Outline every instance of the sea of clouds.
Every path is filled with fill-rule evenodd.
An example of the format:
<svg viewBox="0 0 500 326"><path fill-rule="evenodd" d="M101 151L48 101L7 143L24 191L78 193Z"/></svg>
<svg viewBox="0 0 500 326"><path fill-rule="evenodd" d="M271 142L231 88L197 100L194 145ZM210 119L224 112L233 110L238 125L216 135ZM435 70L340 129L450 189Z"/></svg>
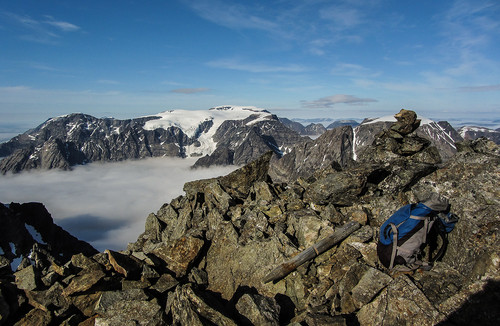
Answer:
<svg viewBox="0 0 500 326"><path fill-rule="evenodd" d="M151 213L156 213L161 206L184 193L182 189L185 182L225 175L234 170L235 166L191 169L194 159L166 158L152 158L143 160L114 163L94 163L76 167L71 171L54 170L25 172L0 176L0 202L6 204L13 202L19 203L34 202L43 203L57 224L78 238L87 241L100 251L107 249L120 250L125 249L128 243L136 240L139 234L143 232L146 218Z"/></svg>

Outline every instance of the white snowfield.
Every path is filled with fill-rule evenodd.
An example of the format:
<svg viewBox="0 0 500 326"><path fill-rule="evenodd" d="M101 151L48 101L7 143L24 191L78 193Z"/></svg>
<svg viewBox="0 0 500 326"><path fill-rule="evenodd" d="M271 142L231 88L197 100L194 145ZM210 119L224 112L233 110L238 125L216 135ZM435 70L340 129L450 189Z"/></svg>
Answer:
<svg viewBox="0 0 500 326"><path fill-rule="evenodd" d="M272 119L272 114L266 110L252 106L220 106L206 110L171 110L162 112L152 116L159 117L158 119L150 120L146 122L143 128L147 130L153 130L161 128L166 130L170 127L178 127L190 138L194 137L201 129L201 124L207 121L212 121L213 125L208 131L201 133L197 139L200 142L201 146L192 145L186 148L186 153L188 156L195 155L204 155L211 154L216 148L216 143L213 139L214 134L222 123L227 120L243 120L253 115L256 117L246 124L251 125L261 121Z"/></svg>
<svg viewBox="0 0 500 326"><path fill-rule="evenodd" d="M492 130L490 129L485 127L471 126L466 126L459 129L459 132L463 138L465 134L467 132L489 132Z"/></svg>

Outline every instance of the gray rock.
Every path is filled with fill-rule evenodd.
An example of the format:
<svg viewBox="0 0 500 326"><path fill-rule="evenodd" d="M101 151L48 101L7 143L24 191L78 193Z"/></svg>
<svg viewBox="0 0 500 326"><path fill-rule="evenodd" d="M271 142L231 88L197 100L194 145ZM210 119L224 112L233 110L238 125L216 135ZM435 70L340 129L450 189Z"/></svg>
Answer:
<svg viewBox="0 0 500 326"><path fill-rule="evenodd" d="M91 258L87 257L82 253L78 253L80 254L73 255L71 258L71 265L74 267L78 268L78 270L86 270L90 271L95 270L102 270L102 266L97 262Z"/></svg>
<svg viewBox="0 0 500 326"><path fill-rule="evenodd" d="M144 301L149 299L144 290L140 289L128 289L130 290L118 291L105 291L101 294L96 304L95 309L96 312L106 315L108 310L113 309L114 304L121 301L135 301L133 300Z"/></svg>
<svg viewBox="0 0 500 326"><path fill-rule="evenodd" d="M220 228L214 236L212 243L207 253L207 264L205 269L208 275L208 290L215 292L220 293L223 299L230 300L240 286L250 286L262 290L262 294L272 295L283 284L262 284L262 280L273 267L276 262L281 262L285 260L283 255L280 249L285 246L277 238L273 237L268 239L252 240L242 246L238 241L238 234L230 222L226 222L221 224Z"/></svg>
<svg viewBox="0 0 500 326"><path fill-rule="evenodd" d="M193 237L182 237L171 244L161 243L159 245L152 253L156 256L164 261L169 269L175 273L177 277L185 276L192 263L197 257L204 244L203 240Z"/></svg>
<svg viewBox="0 0 500 326"><path fill-rule="evenodd" d="M441 321L444 316L431 304L427 298L407 276L403 275L396 278L370 303L362 307L356 315L361 326L366 325L372 325L389 324L394 325L398 324L413 325L435 325Z"/></svg>
<svg viewBox="0 0 500 326"><path fill-rule="evenodd" d="M356 170L353 170L330 173L307 186L304 196L304 201L324 205L330 203L338 205L352 205L358 198L364 190L367 180L367 174L365 170L360 169Z"/></svg>
<svg viewBox="0 0 500 326"><path fill-rule="evenodd" d="M369 268L361 277L358 283L353 287L351 291L351 295L354 305L358 308L360 308L371 301L379 292L383 288L392 281L392 278L388 275L374 268Z"/></svg>
<svg viewBox="0 0 500 326"><path fill-rule="evenodd" d="M109 262L113 267L115 271L125 276L125 278L130 278L134 279L138 278L141 274L142 270L142 263L136 258L132 256L125 255L121 253L107 249L105 252L108 256Z"/></svg>
<svg viewBox="0 0 500 326"><path fill-rule="evenodd" d="M104 278L105 274L102 270L89 270L82 273L82 274L71 279L71 281L67 287L63 290L63 295L68 296L78 292L82 292L90 289L102 279Z"/></svg>
<svg viewBox="0 0 500 326"><path fill-rule="evenodd" d="M49 311L45 311L40 309L32 309L16 323L13 325L17 326L30 325L45 326L50 324L52 320L52 317Z"/></svg>
<svg viewBox="0 0 500 326"><path fill-rule="evenodd" d="M277 303L275 299L256 294L244 294L238 301L236 304L236 308L240 314L247 318L251 325L279 325L279 319L280 307Z"/></svg>
<svg viewBox="0 0 500 326"><path fill-rule="evenodd" d="M18 288L26 290L35 290L39 285L40 281L40 277L38 272L33 265L29 265L29 266L16 272L15 274L15 281Z"/></svg>
<svg viewBox="0 0 500 326"><path fill-rule="evenodd" d="M498 213L500 209L500 197L498 191L498 184L500 184L500 156L489 150L488 154L472 151L474 152L460 152L452 159L448 163L446 167L420 179L412 189L411 194L419 198L431 191L437 192L448 198L450 202L451 211L461 217L455 228L449 235L449 244L443 261L471 281L484 277L488 270L495 269L491 255L498 255L500 246L498 235L494 236L500 229L500 221Z"/></svg>
<svg viewBox="0 0 500 326"><path fill-rule="evenodd" d="M150 301L137 299L135 300L119 300L114 303L99 317L95 318L95 325L147 325L149 326L164 325L163 311L161 307L155 299Z"/></svg>
<svg viewBox="0 0 500 326"><path fill-rule="evenodd" d="M178 282L174 277L169 274L162 274L157 281L151 288L161 293L164 293L170 290L179 284L179 280Z"/></svg>
<svg viewBox="0 0 500 326"><path fill-rule="evenodd" d="M146 230L127 251L75 255L66 263L57 260L48 246L19 241L14 254L9 244L0 239L3 256L9 262L21 252L33 250L34 267L28 258L23 259L33 273L25 272L30 280L38 278L45 280L32 290L21 290L10 268L2 268L0 278L0 312L12 325L29 315L23 314L33 305L29 316L43 323L46 316L52 318L52 323L115 324L232 324L298 323L314 325L333 324L409 324L432 325L440 323L469 324L473 323L492 324L498 319L496 308L500 270L498 199L500 151L496 145L483 139L458 145L459 152L442 164L435 148L417 137L416 120L410 118L410 123L400 122L376 138L371 160L360 159L343 167L333 163L289 184L273 183L268 175L272 152L228 176L187 183L185 196L179 196L148 217ZM455 229L448 235L449 243L445 256L428 271L390 277L380 265L376 253L379 226L401 206L421 200L432 190L449 198L452 211L460 217ZM363 227L335 246L303 264L284 277L264 284L263 279L276 267L294 256L302 249L331 234L334 229L352 220L362 223ZM121 261L122 257L139 264L135 273ZM0 214L10 214L14 209L1 205ZM5 237L29 235L26 229ZM241 147L242 155L252 155L248 147ZM247 142L256 141L253 134Z"/></svg>
<svg viewBox="0 0 500 326"><path fill-rule="evenodd" d="M347 322L344 317L340 316L334 316L323 314L319 314L315 313L317 314L309 314L305 317L305 321L307 325L314 326L346 326Z"/></svg>
<svg viewBox="0 0 500 326"><path fill-rule="evenodd" d="M235 326L236 324L233 320L225 316L225 315L211 307L211 305L217 305L213 301L209 306L202 298L197 295L189 285L185 285L181 287L177 287L172 300L170 307L172 314L174 324L187 325L205 325L201 320L205 319L216 325L229 326ZM204 319L200 319L201 316Z"/></svg>
<svg viewBox="0 0 500 326"><path fill-rule="evenodd" d="M56 283L49 288L49 289L41 291L25 291L30 304L36 308L46 311L54 310L56 309L64 311L69 308L70 302L63 294L64 287L59 283Z"/></svg>

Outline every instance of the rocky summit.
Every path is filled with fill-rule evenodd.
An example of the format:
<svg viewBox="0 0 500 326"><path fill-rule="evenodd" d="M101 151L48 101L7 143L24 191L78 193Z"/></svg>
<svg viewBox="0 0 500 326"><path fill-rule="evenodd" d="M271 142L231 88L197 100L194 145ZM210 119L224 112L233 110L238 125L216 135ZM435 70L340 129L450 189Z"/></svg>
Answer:
<svg viewBox="0 0 500 326"><path fill-rule="evenodd" d="M376 136L372 146L366 147L357 161L345 165L331 164L288 183L276 182L269 176L272 152L223 177L186 183L183 195L162 206L157 213L148 215L144 232L124 250L91 254L77 253L66 261L48 262L39 254L13 272L3 267L0 286L0 324L9 325L352 325L492 325L500 320L498 307L500 288L500 169L500 148L490 140L481 139L456 143L457 153L443 164L437 148L412 132L418 122L410 112L402 112L397 121ZM421 200L431 192L438 192L449 199L452 212L460 217L454 229L448 236L448 246L442 259L433 264L432 269L403 273L389 272L378 260L376 246L380 225L401 206ZM272 281L267 277L275 268L309 250L311 246L343 229L345 225L357 226L349 233L317 255ZM434 254L431 247L425 254Z"/></svg>

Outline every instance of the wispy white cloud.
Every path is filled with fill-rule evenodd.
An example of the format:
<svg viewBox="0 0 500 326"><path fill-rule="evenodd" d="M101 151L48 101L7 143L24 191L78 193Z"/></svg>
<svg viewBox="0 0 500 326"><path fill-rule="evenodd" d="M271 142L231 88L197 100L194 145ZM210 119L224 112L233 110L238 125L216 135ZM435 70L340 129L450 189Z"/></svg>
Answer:
<svg viewBox="0 0 500 326"><path fill-rule="evenodd" d="M47 24L57 28L58 29L65 32L69 32L76 31L82 28L80 28L80 27L71 23L63 21L58 21L53 18L55 17L49 16L45 16L47 20L43 21L44 24Z"/></svg>
<svg viewBox="0 0 500 326"><path fill-rule="evenodd" d="M331 6L320 10L320 18L330 21L332 25L330 26L335 30L343 30L354 27L360 25L363 21L363 15L361 11L356 8L351 7L337 6Z"/></svg>
<svg viewBox="0 0 500 326"><path fill-rule="evenodd" d="M251 8L240 4L236 4L232 2L228 2L213 0L185 0L184 2L189 6L201 17L213 23L232 29L253 29L274 32L280 31L278 24L273 21L264 18L252 13Z"/></svg>
<svg viewBox="0 0 500 326"><path fill-rule="evenodd" d="M441 27L441 34L444 38L443 43L441 45L441 51L445 54L444 58L449 61L449 66L444 72L454 76L462 76L480 73L481 70L495 62L498 64L498 56L494 56L488 55L488 48L494 45L497 41L500 34L500 22L498 19L500 12L500 4L496 1L484 1L456 0L448 10L442 16L436 17Z"/></svg>
<svg viewBox="0 0 500 326"><path fill-rule="evenodd" d="M97 83L102 84L112 85L116 85L120 84L120 82L115 80L105 79L104 79L97 80Z"/></svg>
<svg viewBox="0 0 500 326"><path fill-rule="evenodd" d="M342 76L359 77L369 78L378 76L382 73L376 72L371 69L358 64L346 63L337 63L331 71L331 72L334 75Z"/></svg>
<svg viewBox="0 0 500 326"><path fill-rule="evenodd" d="M207 65L212 67L219 68L234 70L250 72L257 73L265 73L288 72L295 73L299 72L303 72L307 70L307 68L301 65L296 64L280 65L276 65L261 63L247 63L234 59L221 59L208 62Z"/></svg>
<svg viewBox="0 0 500 326"><path fill-rule="evenodd" d="M6 20L22 29L22 34L19 35L20 38L25 40L39 43L52 44L57 43L57 41L60 37L60 32L73 32L81 29L80 27L69 22L56 20L51 16L44 16L44 19L36 19L26 15L19 15L15 13L4 11L0 13Z"/></svg>
<svg viewBox="0 0 500 326"><path fill-rule="evenodd" d="M497 84L493 85L489 85L473 86L469 86L459 87L458 90L462 92L485 92L500 91L500 84Z"/></svg>
<svg viewBox="0 0 500 326"><path fill-rule="evenodd" d="M34 62L30 62L29 65L31 67L38 70L47 71L57 71L60 70L56 68L49 65L44 64L42 63Z"/></svg>
<svg viewBox="0 0 500 326"><path fill-rule="evenodd" d="M29 91L32 89L30 87L21 85L16 85L18 86L8 86L0 87L0 94L5 93L3 94L16 93L22 92Z"/></svg>
<svg viewBox="0 0 500 326"><path fill-rule="evenodd" d="M338 104L361 105L372 102L378 102L377 100L369 98L360 98L352 95L340 94L330 96L321 98L316 100L310 101L302 101L302 106L306 108L330 108Z"/></svg>
<svg viewBox="0 0 500 326"><path fill-rule="evenodd" d="M180 88L178 89L174 89L169 92L175 93L188 94L192 94L206 92L211 90L208 88Z"/></svg>
<svg viewBox="0 0 500 326"><path fill-rule="evenodd" d="M235 167L221 167L192 170L188 167L194 163L194 159L157 158L144 160L102 164L94 163L77 167L72 171L59 171L53 170L22 173L17 175L0 176L0 190L2 203L19 202L42 202L51 214L55 222L83 240L90 241L98 250L111 249L118 250L125 249L128 242L133 242L144 230L145 220L149 213L157 212L162 205L183 194L183 184L188 181L224 175L232 171Z"/></svg>

